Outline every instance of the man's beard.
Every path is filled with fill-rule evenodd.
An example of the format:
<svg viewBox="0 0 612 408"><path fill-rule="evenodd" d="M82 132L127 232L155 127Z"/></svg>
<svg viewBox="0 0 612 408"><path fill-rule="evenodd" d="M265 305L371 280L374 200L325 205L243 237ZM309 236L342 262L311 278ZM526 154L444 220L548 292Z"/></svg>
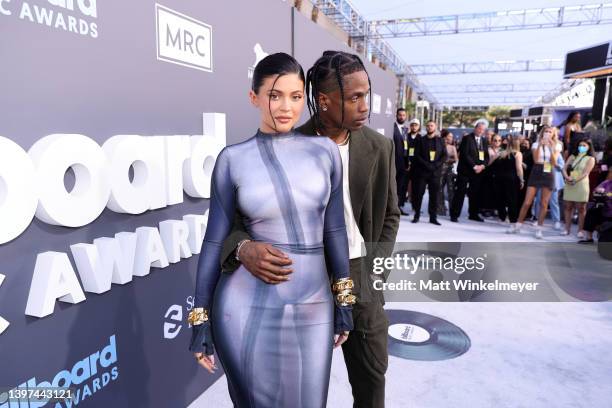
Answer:
<svg viewBox="0 0 612 408"><path fill-rule="evenodd" d="M405 119L396 119L399 124L402 125L405 123Z"/></svg>

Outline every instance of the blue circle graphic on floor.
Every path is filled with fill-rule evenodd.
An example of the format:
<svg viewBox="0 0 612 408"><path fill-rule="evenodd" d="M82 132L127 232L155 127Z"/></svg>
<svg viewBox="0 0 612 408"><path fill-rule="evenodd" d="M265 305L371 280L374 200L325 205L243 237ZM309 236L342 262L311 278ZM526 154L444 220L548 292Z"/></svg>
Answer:
<svg viewBox="0 0 612 408"><path fill-rule="evenodd" d="M411 360L426 361L437 361L455 358L467 352L471 345L470 339L464 331L455 325L443 319L428 314L405 310L385 310L389 319L388 344L389 355Z"/></svg>

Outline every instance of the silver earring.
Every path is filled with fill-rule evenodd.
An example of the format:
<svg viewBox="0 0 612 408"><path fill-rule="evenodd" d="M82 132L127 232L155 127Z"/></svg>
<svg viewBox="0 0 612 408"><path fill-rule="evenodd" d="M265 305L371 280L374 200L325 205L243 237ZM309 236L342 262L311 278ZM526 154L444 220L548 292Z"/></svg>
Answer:
<svg viewBox="0 0 612 408"><path fill-rule="evenodd" d="M325 105L323 105L322 108L323 111L327 111L327 106Z"/></svg>

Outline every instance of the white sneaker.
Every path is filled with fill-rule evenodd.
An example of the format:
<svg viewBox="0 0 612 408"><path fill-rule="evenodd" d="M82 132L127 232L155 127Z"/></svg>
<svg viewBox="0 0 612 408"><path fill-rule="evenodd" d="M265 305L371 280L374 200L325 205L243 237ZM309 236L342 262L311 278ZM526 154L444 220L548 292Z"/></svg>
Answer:
<svg viewBox="0 0 612 408"><path fill-rule="evenodd" d="M516 234L518 230L517 229L516 224L511 224L509 228L506 230L506 234Z"/></svg>
<svg viewBox="0 0 612 408"><path fill-rule="evenodd" d="M538 228L535 233L535 238L538 239L542 239L543 237L542 230Z"/></svg>
<svg viewBox="0 0 612 408"><path fill-rule="evenodd" d="M579 239L584 239L585 237L585 235L583 231L579 231L581 232L578 232L577 237Z"/></svg>
<svg viewBox="0 0 612 408"><path fill-rule="evenodd" d="M523 224L521 223L516 223L515 226L515 233L520 233L523 226Z"/></svg>
<svg viewBox="0 0 612 408"><path fill-rule="evenodd" d="M564 230L562 231L561 231L560 235L565 236L569 235L569 231L565 230Z"/></svg>
<svg viewBox="0 0 612 408"><path fill-rule="evenodd" d="M557 221L557 222L554 223L554 229L556 230L560 230L561 228L561 223Z"/></svg>

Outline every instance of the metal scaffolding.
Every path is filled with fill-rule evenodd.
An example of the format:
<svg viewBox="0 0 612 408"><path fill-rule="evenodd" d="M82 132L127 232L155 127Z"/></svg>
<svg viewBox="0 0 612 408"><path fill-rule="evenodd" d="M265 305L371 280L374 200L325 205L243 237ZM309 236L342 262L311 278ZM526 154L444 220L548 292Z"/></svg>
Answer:
<svg viewBox="0 0 612 408"><path fill-rule="evenodd" d="M556 84L545 83L507 84L466 84L426 87L417 76L431 75L468 74L562 70L565 62L560 59L523 60L415 65L409 65L386 43L385 38L501 31L608 24L612 24L612 3L604 3L536 9L529 9L484 13L407 19L367 21L348 0L312 0L316 7L349 35L351 45L369 60L377 60L396 74L399 82L398 103L403 103L405 86L409 85L419 97L428 101L435 107L444 106L512 104L524 105L536 102L535 98L530 96L469 96L457 97L441 95L437 98L431 93L442 94L512 93L548 92L538 101L547 100L563 92L565 86L555 88ZM445 99L441 104L438 99Z"/></svg>
<svg viewBox="0 0 612 408"><path fill-rule="evenodd" d="M502 11L455 15L369 21L370 36L374 38L393 38L455 34L522 30L612 24L612 3L597 3L584 5Z"/></svg>
<svg viewBox="0 0 612 408"><path fill-rule="evenodd" d="M535 101L536 103L547 104L552 103L556 98L580 84L584 82L584 79L567 79L558 84L555 88L551 90L543 96L539 98Z"/></svg>
<svg viewBox="0 0 612 408"><path fill-rule="evenodd" d="M548 71L555 70L563 70L565 62L561 59L539 59L541 60L503 61L476 62L412 65L411 68L416 75L441 75L460 74L483 73L512 72Z"/></svg>
<svg viewBox="0 0 612 408"><path fill-rule="evenodd" d="M440 104L444 106L457 106L468 105L472 106L477 105L506 105L510 106L519 105L521 106L526 105L530 105L536 101L536 96L490 96L492 97L484 96L469 96L467 97L449 97L441 98Z"/></svg>
<svg viewBox="0 0 612 408"><path fill-rule="evenodd" d="M444 94L448 93L452 94L457 93L461 94L470 93L511 93L518 92L522 93L537 92L541 93L551 91L560 84L556 82L552 82L550 83L525 83L485 84L458 84L429 86L428 88L431 92Z"/></svg>
<svg viewBox="0 0 612 408"><path fill-rule="evenodd" d="M410 85L415 91L431 102L435 103L436 99L429 91L419 80L408 64L383 40L379 38L370 38L368 34L371 30L367 21L356 9L349 0L317 0L313 2L317 8L348 34L353 44L365 54L367 60L371 60L373 55L377 59L385 66L397 74L400 82L400 92L399 101L404 99L403 92L406 84Z"/></svg>

